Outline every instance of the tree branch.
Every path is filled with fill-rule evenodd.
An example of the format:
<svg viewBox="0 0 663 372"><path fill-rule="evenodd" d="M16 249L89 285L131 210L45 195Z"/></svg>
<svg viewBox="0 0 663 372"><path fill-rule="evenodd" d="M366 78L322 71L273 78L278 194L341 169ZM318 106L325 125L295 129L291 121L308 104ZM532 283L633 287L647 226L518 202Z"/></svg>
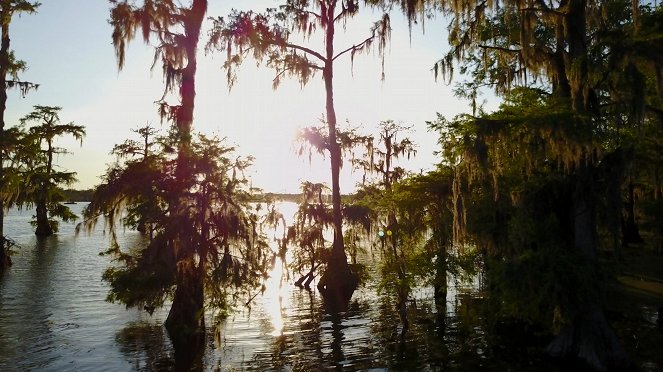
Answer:
<svg viewBox="0 0 663 372"><path fill-rule="evenodd" d="M518 49L519 50L506 48L504 47L492 46L480 44L477 46L483 49L489 49L502 51L510 53L521 53L521 51L522 50Z"/></svg>
<svg viewBox="0 0 663 372"><path fill-rule="evenodd" d="M303 9L304 8L297 8L293 7L292 10L295 12L307 14L311 15L319 20L323 17L321 15L315 12Z"/></svg>
<svg viewBox="0 0 663 372"><path fill-rule="evenodd" d="M332 22L335 23L340 19L347 13L347 9L343 9L337 16L335 16Z"/></svg>
<svg viewBox="0 0 663 372"><path fill-rule="evenodd" d="M289 68L285 68L279 71L278 71L277 75L273 78L273 83L275 83L286 73L295 69L291 67ZM317 65L313 64L308 64L307 66L310 68L317 70L323 70L323 68Z"/></svg>
<svg viewBox="0 0 663 372"><path fill-rule="evenodd" d="M302 51L311 55L314 56L320 60L325 63L327 63L327 59L319 53L309 48L301 46L296 44L287 43L286 42L285 47L294 49ZM274 43L272 44L277 46L280 44Z"/></svg>
<svg viewBox="0 0 663 372"><path fill-rule="evenodd" d="M545 8L541 8L533 7L523 8L519 9L519 11L524 12L540 12L547 13L559 16L562 16L566 15L562 12L552 9L551 9L546 6Z"/></svg>
<svg viewBox="0 0 663 372"><path fill-rule="evenodd" d="M373 40L376 36L377 35L372 35L357 45L354 45L338 53L337 55L332 58L332 61L336 60L337 58L346 53L350 51L357 50L361 49L362 48L369 42Z"/></svg>

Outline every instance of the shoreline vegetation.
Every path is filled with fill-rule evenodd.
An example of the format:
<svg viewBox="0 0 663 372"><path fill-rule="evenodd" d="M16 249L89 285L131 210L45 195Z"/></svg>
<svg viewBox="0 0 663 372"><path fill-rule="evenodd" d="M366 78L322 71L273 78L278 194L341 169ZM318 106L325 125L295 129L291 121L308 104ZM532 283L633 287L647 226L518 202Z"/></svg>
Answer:
<svg viewBox="0 0 663 372"><path fill-rule="evenodd" d="M263 193L258 193L253 196L252 202L267 203L274 201L283 201L297 203L301 202L301 201L304 196L302 193L283 193L265 192ZM93 189L84 189L80 190L76 189L67 189L63 191L67 202L88 202L92 201ZM353 198L354 194L345 194L341 196L343 203ZM331 195L323 195L323 198L326 202L331 203Z"/></svg>

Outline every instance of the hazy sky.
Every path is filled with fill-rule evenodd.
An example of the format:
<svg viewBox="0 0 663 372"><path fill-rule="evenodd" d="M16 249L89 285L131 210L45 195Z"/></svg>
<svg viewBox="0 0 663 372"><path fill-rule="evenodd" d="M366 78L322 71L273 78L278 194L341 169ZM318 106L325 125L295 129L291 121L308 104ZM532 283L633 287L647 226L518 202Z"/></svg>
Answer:
<svg viewBox="0 0 663 372"><path fill-rule="evenodd" d="M114 145L133 135L130 130L149 122L161 128L154 102L162 96L163 84L160 67L150 70L154 50L138 39L129 46L124 70L118 73L111 37L108 2L100 0L43 0L38 13L15 18L11 25L11 46L18 58L25 60L30 68L22 78L41 84L40 89L21 99L17 91L10 93L5 123L12 126L35 105L62 106L61 120L86 125L87 135L81 148L74 140L61 141L59 145L69 148L74 154L60 157L57 162L64 168L78 173L78 188L87 188L98 184L107 164L113 160L109 153ZM247 60L238 75L238 80L230 93L221 66L226 56L221 53L205 55L203 48L207 38L203 35L200 49L194 129L224 137L237 146L239 154L255 156L255 162L249 173L254 186L277 192L297 192L302 180L330 183L328 159L314 159L313 163L296 155L293 139L298 128L318 123L324 111L324 90L320 73L303 89L295 80L285 80L277 91L272 90L273 71ZM353 125L362 125L364 131L371 132L379 121L389 119L413 126L415 131L410 136L418 145L417 158L401 164L410 170L430 169L436 160L432 154L437 148L437 134L427 132L425 121L435 119L437 111L448 117L469 110L468 103L453 98L451 86L435 81L430 67L446 52L446 29L443 20L427 21L424 34L420 25L414 27L411 36L401 14L393 13L392 18L392 37L385 64L386 81L381 81L380 59L374 53L356 56L353 70L347 57L335 67L335 104L339 122L348 121ZM364 40L371 24L380 16L368 10L348 23L346 33L335 46L339 49ZM263 0L221 1L210 0L208 17L227 15L232 7L258 10L277 5L279 1ZM350 172L350 165L345 165L341 182L341 192L351 192L361 176Z"/></svg>

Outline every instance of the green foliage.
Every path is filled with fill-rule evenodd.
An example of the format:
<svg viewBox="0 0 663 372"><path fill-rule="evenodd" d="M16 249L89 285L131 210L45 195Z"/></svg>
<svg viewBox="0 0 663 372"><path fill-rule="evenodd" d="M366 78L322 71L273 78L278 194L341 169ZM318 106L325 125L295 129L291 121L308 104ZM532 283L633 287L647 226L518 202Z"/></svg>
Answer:
<svg viewBox="0 0 663 372"><path fill-rule="evenodd" d="M109 267L102 276L103 280L111 284L111 289L106 299L108 302L117 302L125 304L127 308L132 307L140 307L141 305L150 312L162 306L165 299L173 295L174 277L172 272L165 263L161 265L153 265L147 271L145 267L134 266L125 268Z"/></svg>
<svg viewBox="0 0 663 372"><path fill-rule="evenodd" d="M606 279L596 274L591 267L573 252L549 245L535 247L536 249L523 249L515 256L507 260L489 257L485 263L490 269L487 279L493 286L490 293L494 308L498 310L491 319L498 320L503 317L512 317L531 324L544 325L549 331L558 332L563 326L572 322L574 316L587 301L602 301L598 283Z"/></svg>
<svg viewBox="0 0 663 372"><path fill-rule="evenodd" d="M70 135L82 142L85 132L85 127L73 123L61 124L59 117L60 107L42 106L34 106L34 110L21 119L21 125L8 130L6 134L4 159L6 159L4 204L8 206L15 205L20 208L29 207L37 207L36 219L32 223L37 229L37 235L48 235L58 231L58 221L54 217L68 223L74 221L78 218L68 207L61 203L67 200L62 187L71 185L76 181L75 172L58 171L54 160L54 156L69 153L64 149L55 146L55 142L58 137ZM26 123L36 122L36 124L26 128Z"/></svg>
<svg viewBox="0 0 663 372"><path fill-rule="evenodd" d="M152 138L157 133L148 126L135 131L143 137L143 146L138 152L128 146L116 146L114 151L119 160L107 170L103 183L96 188L93 200L85 210L86 221L80 228L92 229L101 216L106 220L105 227L111 237L111 248L105 253L112 255L118 265L107 270L103 278L112 285L108 300L122 302L127 306L154 309L173 297L179 268L188 266L192 276L202 275L207 305L212 309L225 311L240 298L248 296L248 291L261 285L273 257L249 204L251 197L242 172L250 165L250 160L232 156L234 148L224 146L220 140L200 135L191 144L193 151L182 160L169 150L173 147L168 138ZM117 225L143 229L147 238L136 247L120 247L116 235ZM184 211L173 210L185 205Z"/></svg>
<svg viewBox="0 0 663 372"><path fill-rule="evenodd" d="M448 147L443 153L449 164L454 164L456 171L448 171L447 175L460 182L458 191L452 196L455 222L463 215L459 231L455 231L455 238L464 237L466 242L477 246L484 258L492 295L499 301L501 313L552 326L553 314L568 320L581 307L582 301L597 297L596 282L597 272L582 262L574 248L572 199L573 181L565 175L580 162L586 146L596 137L594 133L585 133L583 124L577 125L573 115L552 97L539 90L520 88L513 91L495 113L476 118L465 116L458 117L453 121L439 120L429 125L440 131L442 139Z"/></svg>
<svg viewBox="0 0 663 372"><path fill-rule="evenodd" d="M454 173L451 167L440 165L436 171L420 175L407 175L395 162L401 157L409 157L415 154L414 144L405 135L409 128L391 121L382 121L380 125L379 138L368 137L364 156L353 161L356 166L365 172L364 180L373 179L372 183L364 183L356 194L353 203L345 208L359 225L364 227L364 240L373 243L380 253L381 259L379 268L381 272L378 290L385 292L396 298L398 310L405 329L408 325L407 314L407 303L414 288L423 285L432 285L436 291L436 299L446 293L447 277L449 272L459 277L475 271L475 250L455 248L452 243L453 199L452 185Z"/></svg>

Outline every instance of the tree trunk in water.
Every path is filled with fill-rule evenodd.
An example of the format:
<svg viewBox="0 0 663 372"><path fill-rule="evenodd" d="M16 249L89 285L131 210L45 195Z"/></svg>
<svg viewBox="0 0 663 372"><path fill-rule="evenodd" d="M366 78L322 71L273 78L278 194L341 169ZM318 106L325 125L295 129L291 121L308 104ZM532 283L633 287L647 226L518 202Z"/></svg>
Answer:
<svg viewBox="0 0 663 372"><path fill-rule="evenodd" d="M437 266L435 276L434 283L434 298L436 307L438 312L443 310L446 314L447 283L447 255L446 248L443 244L443 248L439 250L436 265Z"/></svg>
<svg viewBox="0 0 663 372"><path fill-rule="evenodd" d="M635 221L634 200L634 186L631 178L629 181L628 189L629 193L626 205L627 209L627 216L624 222L624 225L622 229L623 235L622 244L626 247L629 243L640 244L644 242L639 232L639 230Z"/></svg>
<svg viewBox="0 0 663 372"><path fill-rule="evenodd" d="M8 268L12 265L11 258L8 253L8 243L5 239L4 236L0 235L0 243L3 243L0 247L0 273L1 275L4 271L4 270Z"/></svg>
<svg viewBox="0 0 663 372"><path fill-rule="evenodd" d="M327 19L325 44L326 48L326 60L323 72L326 94L326 112L328 128L330 158L332 178L332 199L334 234L332 251L325 271L318 284L318 289L325 298L334 307L345 308L358 284L358 277L350 269L344 249L342 226L341 198L339 181L341 164L341 150L337 140L337 123L333 95L333 75L334 37L335 27L334 23L335 13L335 4L331 4L323 16Z"/></svg>
<svg viewBox="0 0 663 372"><path fill-rule="evenodd" d="M54 233L52 228L49 222L46 201L44 198L39 198L41 199L37 202L36 211L36 220L37 224L35 232L35 235L39 237L44 237L52 235Z"/></svg>
<svg viewBox="0 0 663 372"><path fill-rule="evenodd" d="M171 308L165 323L166 328L172 341L176 351L181 350L183 353L191 350L198 350L204 343L205 322L204 315L204 293L202 273L202 268L194 265L193 260L179 261L177 276L177 286Z"/></svg>
<svg viewBox="0 0 663 372"><path fill-rule="evenodd" d="M629 358L607 321L598 295L591 298L583 299L579 309L571 323L563 329L559 335L547 346L546 351L551 356L564 358L569 357L578 358L592 368L598 371L617 370L627 370L631 366ZM587 164L583 164L578 167L573 195L574 227L574 242L575 248L584 260L586 269L595 273L598 269L596 246L595 217L593 196L594 190L593 186L594 170L592 166Z"/></svg>
<svg viewBox="0 0 663 372"><path fill-rule="evenodd" d="M608 323L600 301L600 297L597 293L589 298L582 299L571 322L546 348L547 353L555 357L566 357L577 358L595 370L602 371L613 369L620 370L628 369L631 365L628 356ZM565 46L568 53L564 54L564 61L566 79L569 83L572 108L577 114L586 115L597 109L591 99L592 94L589 82L589 57L587 47L587 20L586 16L587 0L568 0L563 7L563 13L558 19L558 46ZM584 262L582 269L589 270L591 276L597 280L598 264L597 255L594 176L596 170L591 154L579 159L575 175L575 184L572 199L574 248ZM600 283L594 283L598 291ZM582 125L592 125L588 121Z"/></svg>
<svg viewBox="0 0 663 372"><path fill-rule="evenodd" d="M553 357L573 357L578 358L596 371L621 371L634 370L627 354L622 347L617 337L606 320L603 309L598 304L588 303L570 325L563 329L561 333L547 346L546 352Z"/></svg>
<svg viewBox="0 0 663 372"><path fill-rule="evenodd" d="M332 250L325 272L318 283L318 289L323 296L327 307L331 312L342 311L346 309L354 291L358 285L358 278L356 274L351 271L345 254L340 255Z"/></svg>
<svg viewBox="0 0 663 372"><path fill-rule="evenodd" d="M403 333L409 328L409 322L407 316L407 302L409 294L409 289L406 283L406 272L402 250L399 255L398 238L398 234L399 236L396 214L391 210L388 214L387 236L390 241L391 249L391 253L396 264L398 281L397 288L397 308L400 320L403 326ZM387 192L391 192L391 186L387 177L385 180L385 184ZM386 158L389 159L390 146L388 149ZM386 169L389 170L389 161L387 161Z"/></svg>
<svg viewBox="0 0 663 372"><path fill-rule="evenodd" d="M177 257L176 290L172 305L165 325L175 349L175 353L188 356L197 354L203 349L204 343L205 322L204 317L204 282L206 266L204 262L204 254L200 251L201 257L198 267L194 262L194 253L198 250L191 238L178 235L175 242ZM175 176L180 187L174 194L171 203L174 207L174 213L180 216L187 216L187 202L184 196L187 192L186 188L189 183L191 168L189 163L191 148L191 133L195 103L195 82L197 67L197 61L196 56L202 22L205 16L207 8L207 0L194 0L190 9L186 12L183 20L184 34L184 40L187 64L182 70L180 86L180 95L181 103L175 119L175 126L178 142L178 155Z"/></svg>
<svg viewBox="0 0 663 372"><path fill-rule="evenodd" d="M434 301L436 309L437 329L439 336L444 338L446 331L447 297L448 288L447 287L447 271L448 267L447 260L447 252L444 239L440 239L440 250L439 248L436 264L436 269L434 283Z"/></svg>

